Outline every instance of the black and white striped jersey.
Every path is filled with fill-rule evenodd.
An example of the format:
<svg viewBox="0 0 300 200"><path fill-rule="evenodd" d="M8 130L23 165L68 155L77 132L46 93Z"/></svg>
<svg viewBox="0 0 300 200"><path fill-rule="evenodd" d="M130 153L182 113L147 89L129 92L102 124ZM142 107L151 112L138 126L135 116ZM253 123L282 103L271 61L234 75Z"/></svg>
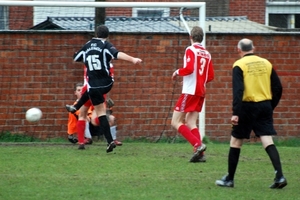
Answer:
<svg viewBox="0 0 300 200"><path fill-rule="evenodd" d="M109 85L113 82L113 78L110 75L110 61L113 59L117 59L118 51L110 42L103 40L99 38L93 38L82 47L79 51L74 54L74 62L83 62L87 69L88 83L91 88L96 88L105 86Z"/></svg>

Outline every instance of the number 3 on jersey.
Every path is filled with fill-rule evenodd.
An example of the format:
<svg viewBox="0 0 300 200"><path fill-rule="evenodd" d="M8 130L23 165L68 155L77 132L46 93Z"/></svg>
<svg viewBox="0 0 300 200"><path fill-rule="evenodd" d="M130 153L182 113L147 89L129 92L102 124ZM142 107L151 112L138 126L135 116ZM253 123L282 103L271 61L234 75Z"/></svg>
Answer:
<svg viewBox="0 0 300 200"><path fill-rule="evenodd" d="M203 75L204 69L206 65L206 59L205 58L201 58L200 61L200 65L199 74L202 75Z"/></svg>
<svg viewBox="0 0 300 200"><path fill-rule="evenodd" d="M96 70L101 70L101 63L99 59L98 60L99 56L100 55L89 55L87 58L89 70L91 71Z"/></svg>

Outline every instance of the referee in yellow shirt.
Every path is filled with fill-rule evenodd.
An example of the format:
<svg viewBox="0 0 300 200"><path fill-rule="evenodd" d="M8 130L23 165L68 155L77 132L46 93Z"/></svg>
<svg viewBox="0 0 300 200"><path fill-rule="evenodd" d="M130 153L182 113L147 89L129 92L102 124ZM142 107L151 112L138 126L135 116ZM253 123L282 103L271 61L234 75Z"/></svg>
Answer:
<svg viewBox="0 0 300 200"><path fill-rule="evenodd" d="M274 145L272 136L277 134L273 125L273 111L279 102L282 94L282 86L279 77L269 61L254 54L254 49L253 42L248 39L243 39L238 42L237 50L241 58L233 64L232 76L233 102L232 104L233 114L231 118L232 128L229 153L228 156L228 174L221 179L216 181L216 185L227 187L234 187L234 177L238 163L241 149L243 143L243 139L249 139L252 131L260 138L261 142L271 161L275 171L275 177L274 182L268 187L281 189L287 185L287 180L283 175L280 158L279 154L275 145Z"/></svg>

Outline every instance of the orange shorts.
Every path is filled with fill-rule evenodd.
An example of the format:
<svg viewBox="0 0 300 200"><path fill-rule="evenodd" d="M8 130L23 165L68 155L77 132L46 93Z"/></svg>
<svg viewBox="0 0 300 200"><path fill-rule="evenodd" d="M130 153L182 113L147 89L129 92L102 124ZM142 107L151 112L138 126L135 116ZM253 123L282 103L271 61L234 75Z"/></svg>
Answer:
<svg viewBox="0 0 300 200"><path fill-rule="evenodd" d="M174 110L180 112L184 112L184 113L196 111L197 112L201 112L203 105L204 101L204 97L191 95L187 94L181 94L181 95L178 100L175 106Z"/></svg>

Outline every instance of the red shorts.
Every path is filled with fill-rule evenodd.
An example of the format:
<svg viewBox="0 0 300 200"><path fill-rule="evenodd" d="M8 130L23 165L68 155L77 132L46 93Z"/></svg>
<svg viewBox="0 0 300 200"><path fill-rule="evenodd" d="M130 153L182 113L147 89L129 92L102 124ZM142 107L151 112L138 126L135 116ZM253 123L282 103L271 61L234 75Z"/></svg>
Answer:
<svg viewBox="0 0 300 200"><path fill-rule="evenodd" d="M84 106L88 107L92 106L92 103L90 99L84 103ZM87 90L87 84L85 84L82 89L81 94L83 95Z"/></svg>
<svg viewBox="0 0 300 200"><path fill-rule="evenodd" d="M180 112L184 112L184 113L196 111L197 112L201 112L203 105L204 101L204 97L191 95L187 94L181 94L181 95L178 100L175 106L174 110Z"/></svg>

